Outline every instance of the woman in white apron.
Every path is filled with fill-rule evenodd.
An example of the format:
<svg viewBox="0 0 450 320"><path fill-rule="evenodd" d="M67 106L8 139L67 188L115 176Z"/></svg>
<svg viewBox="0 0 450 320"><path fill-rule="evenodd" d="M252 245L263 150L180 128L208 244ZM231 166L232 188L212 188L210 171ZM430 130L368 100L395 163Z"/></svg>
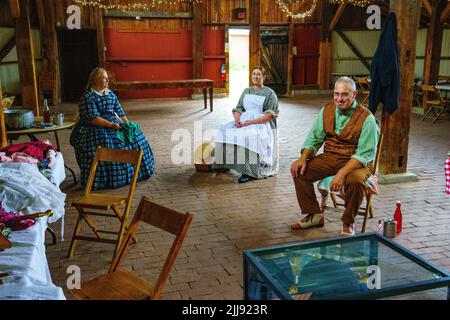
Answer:
<svg viewBox="0 0 450 320"><path fill-rule="evenodd" d="M228 123L219 129L215 138L215 161L212 167L215 171L232 169L241 174L238 180L239 183L244 183L254 179L262 179L275 174L278 169L278 155L277 128L276 119L278 115L278 100L275 92L271 89L263 85L265 75L265 71L263 67L255 67L252 72L252 78L253 86L244 90L237 105L233 110L234 121Z"/></svg>

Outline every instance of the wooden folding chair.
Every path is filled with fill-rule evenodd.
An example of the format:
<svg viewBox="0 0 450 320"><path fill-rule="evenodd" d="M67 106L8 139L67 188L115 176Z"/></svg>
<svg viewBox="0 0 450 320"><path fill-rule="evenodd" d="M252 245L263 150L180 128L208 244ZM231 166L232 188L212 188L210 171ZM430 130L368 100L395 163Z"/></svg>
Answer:
<svg viewBox="0 0 450 320"><path fill-rule="evenodd" d="M80 199L72 203L72 206L76 208L79 214L70 246L68 256L69 257L73 256L76 246L78 240L103 242L117 245L113 257L117 254L122 239L127 227L127 219L135 189L139 170L143 152L142 150L131 150L111 149L98 147L92 164L85 191L84 196ZM134 173L128 194L125 196L100 193L92 193L91 191L97 167L100 162L109 162L126 163L134 165ZM119 220L120 226L119 231L99 230L91 216L111 217ZM83 219L94 233L96 237L82 236L81 233ZM103 238L99 234L113 234L118 235L116 239ZM123 211L121 211L120 207L123 207Z"/></svg>
<svg viewBox="0 0 450 320"><path fill-rule="evenodd" d="M422 85L421 88L424 94L423 101L424 110L424 114L422 118L423 122L431 112L434 114L433 123L437 123L436 122L442 114L446 114L446 115L450 120L450 115L447 109L447 102L443 98L441 94L439 89L431 85Z"/></svg>
<svg viewBox="0 0 450 320"><path fill-rule="evenodd" d="M114 259L108 272L91 280L81 283L80 289L71 290L72 295L77 299L102 300L129 300L160 299L164 286L187 233L193 217L191 213L184 214L168 208L159 205L150 201L147 197L143 197L134 216L129 229L122 242L119 252ZM155 284L150 283L137 276L132 272L124 270L119 270L119 268L132 238L136 231L140 221L144 222L169 233L175 236L175 237L163 267Z"/></svg>
<svg viewBox="0 0 450 320"><path fill-rule="evenodd" d="M361 233L365 233L368 217L373 218L373 211L371 202L373 193L368 189L366 192L366 205L359 208L357 215L364 217ZM383 134L380 134L375 157L371 172L372 175L376 175L377 173L378 166L381 153L381 150L383 142ZM340 206L345 207L345 203L338 203L335 194L331 192L331 198L333 202L334 207Z"/></svg>
<svg viewBox="0 0 450 320"><path fill-rule="evenodd" d="M413 92L413 106L420 107L424 106L423 105L423 96L424 94L421 88L422 84L422 81L418 80L420 81L418 81L414 83Z"/></svg>
<svg viewBox="0 0 450 320"><path fill-rule="evenodd" d="M359 93L361 93L363 97L363 99L360 103L364 105L369 97L370 93L370 84L368 79L366 78L358 78L356 79L360 89L359 88Z"/></svg>

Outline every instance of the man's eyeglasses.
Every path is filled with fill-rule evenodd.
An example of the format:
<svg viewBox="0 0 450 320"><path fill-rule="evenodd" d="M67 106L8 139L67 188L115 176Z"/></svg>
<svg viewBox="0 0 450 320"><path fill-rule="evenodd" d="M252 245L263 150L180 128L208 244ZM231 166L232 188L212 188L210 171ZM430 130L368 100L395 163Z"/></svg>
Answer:
<svg viewBox="0 0 450 320"><path fill-rule="evenodd" d="M334 92L334 97L338 97L347 98L351 96L352 92L348 93L342 93Z"/></svg>

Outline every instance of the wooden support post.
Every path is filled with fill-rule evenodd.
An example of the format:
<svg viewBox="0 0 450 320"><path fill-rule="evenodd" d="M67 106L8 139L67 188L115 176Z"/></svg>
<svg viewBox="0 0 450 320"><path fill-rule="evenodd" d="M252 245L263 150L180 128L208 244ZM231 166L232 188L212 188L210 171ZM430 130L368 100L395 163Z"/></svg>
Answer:
<svg viewBox="0 0 450 320"><path fill-rule="evenodd" d="M19 0L9 0L10 9L11 13L11 16L14 18L19 18L20 16L20 11Z"/></svg>
<svg viewBox="0 0 450 320"><path fill-rule="evenodd" d="M100 67L105 68L106 66L105 46L104 27L103 13L103 9L97 8L95 8L95 18L97 34L98 56L98 62Z"/></svg>
<svg viewBox="0 0 450 320"><path fill-rule="evenodd" d="M332 17L331 7L328 1L324 0L321 3L321 38L319 48L318 78L318 85L321 90L328 90L330 85L331 79L331 32L329 27Z"/></svg>
<svg viewBox="0 0 450 320"><path fill-rule="evenodd" d="M226 94L229 95L230 93L230 78L229 80L230 72L230 66L229 47L229 25L227 24L226 23L224 27L225 37L225 63L226 73L225 88ZM219 3L221 2L219 1L218 1Z"/></svg>
<svg viewBox="0 0 450 320"><path fill-rule="evenodd" d="M0 84L0 148L6 147L7 145L7 139L6 132L5 121L4 112L2 104L3 98L2 93L1 82Z"/></svg>
<svg viewBox="0 0 450 320"><path fill-rule="evenodd" d="M251 78L251 73L254 67L261 64L260 45L260 0L249 0L249 28L250 26L249 38L249 84L252 85Z"/></svg>
<svg viewBox="0 0 450 320"><path fill-rule="evenodd" d="M194 79L199 79L203 78L203 25L204 7L202 3L196 3L192 3L193 8L192 41L193 63L193 75L192 75ZM196 91L200 92L199 90Z"/></svg>
<svg viewBox="0 0 450 320"><path fill-rule="evenodd" d="M294 26L291 20L291 18L289 18L289 23L288 44L288 51L287 70L288 68L287 82L286 95L291 96L292 94L292 89L293 69L293 52L292 54L293 48L294 28Z"/></svg>
<svg viewBox="0 0 450 320"><path fill-rule="evenodd" d="M398 108L392 115L384 111L382 117L382 131L384 134L384 139L379 170L381 175L403 174L404 178L408 177L407 172L407 168L409 137L411 123L414 79L416 56L416 45L422 0L391 0L390 5L390 11L396 13L397 25L397 32L400 68L400 95ZM418 178L412 177L415 181Z"/></svg>
<svg viewBox="0 0 450 320"><path fill-rule="evenodd" d="M16 41L19 67L19 71L21 90L22 106L33 109L35 116L39 116L39 108L37 88L35 63L34 60L34 55L32 42L30 21L29 14L29 0L19 0L20 8L20 18L16 19Z"/></svg>
<svg viewBox="0 0 450 320"><path fill-rule="evenodd" d="M51 95L51 102L55 105L60 102L60 90L59 67L58 55L55 24L54 0L36 0L36 6L38 14L40 28L41 48L42 66L40 75L38 79L39 86L39 102L47 95Z"/></svg>
<svg viewBox="0 0 450 320"><path fill-rule="evenodd" d="M424 65L424 69L423 76L425 84L434 84L438 81L440 62L440 58L442 46L443 34L443 26L440 21L441 15L447 3L447 0L436 0L433 2L432 11L430 25L427 32L427 38L425 54Z"/></svg>

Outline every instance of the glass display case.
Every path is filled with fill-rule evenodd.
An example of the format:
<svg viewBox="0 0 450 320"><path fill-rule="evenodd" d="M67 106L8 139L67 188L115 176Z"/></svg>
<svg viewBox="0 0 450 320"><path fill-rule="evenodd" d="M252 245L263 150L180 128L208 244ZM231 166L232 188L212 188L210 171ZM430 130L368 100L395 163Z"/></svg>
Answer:
<svg viewBox="0 0 450 320"><path fill-rule="evenodd" d="M289 244L268 248L244 251L244 298L249 300L290 299L377 299L436 288L444 287L445 298L449 299L448 287L450 283L450 277L447 272L438 268L392 241L376 233L368 233L350 237L343 237L310 242Z"/></svg>

